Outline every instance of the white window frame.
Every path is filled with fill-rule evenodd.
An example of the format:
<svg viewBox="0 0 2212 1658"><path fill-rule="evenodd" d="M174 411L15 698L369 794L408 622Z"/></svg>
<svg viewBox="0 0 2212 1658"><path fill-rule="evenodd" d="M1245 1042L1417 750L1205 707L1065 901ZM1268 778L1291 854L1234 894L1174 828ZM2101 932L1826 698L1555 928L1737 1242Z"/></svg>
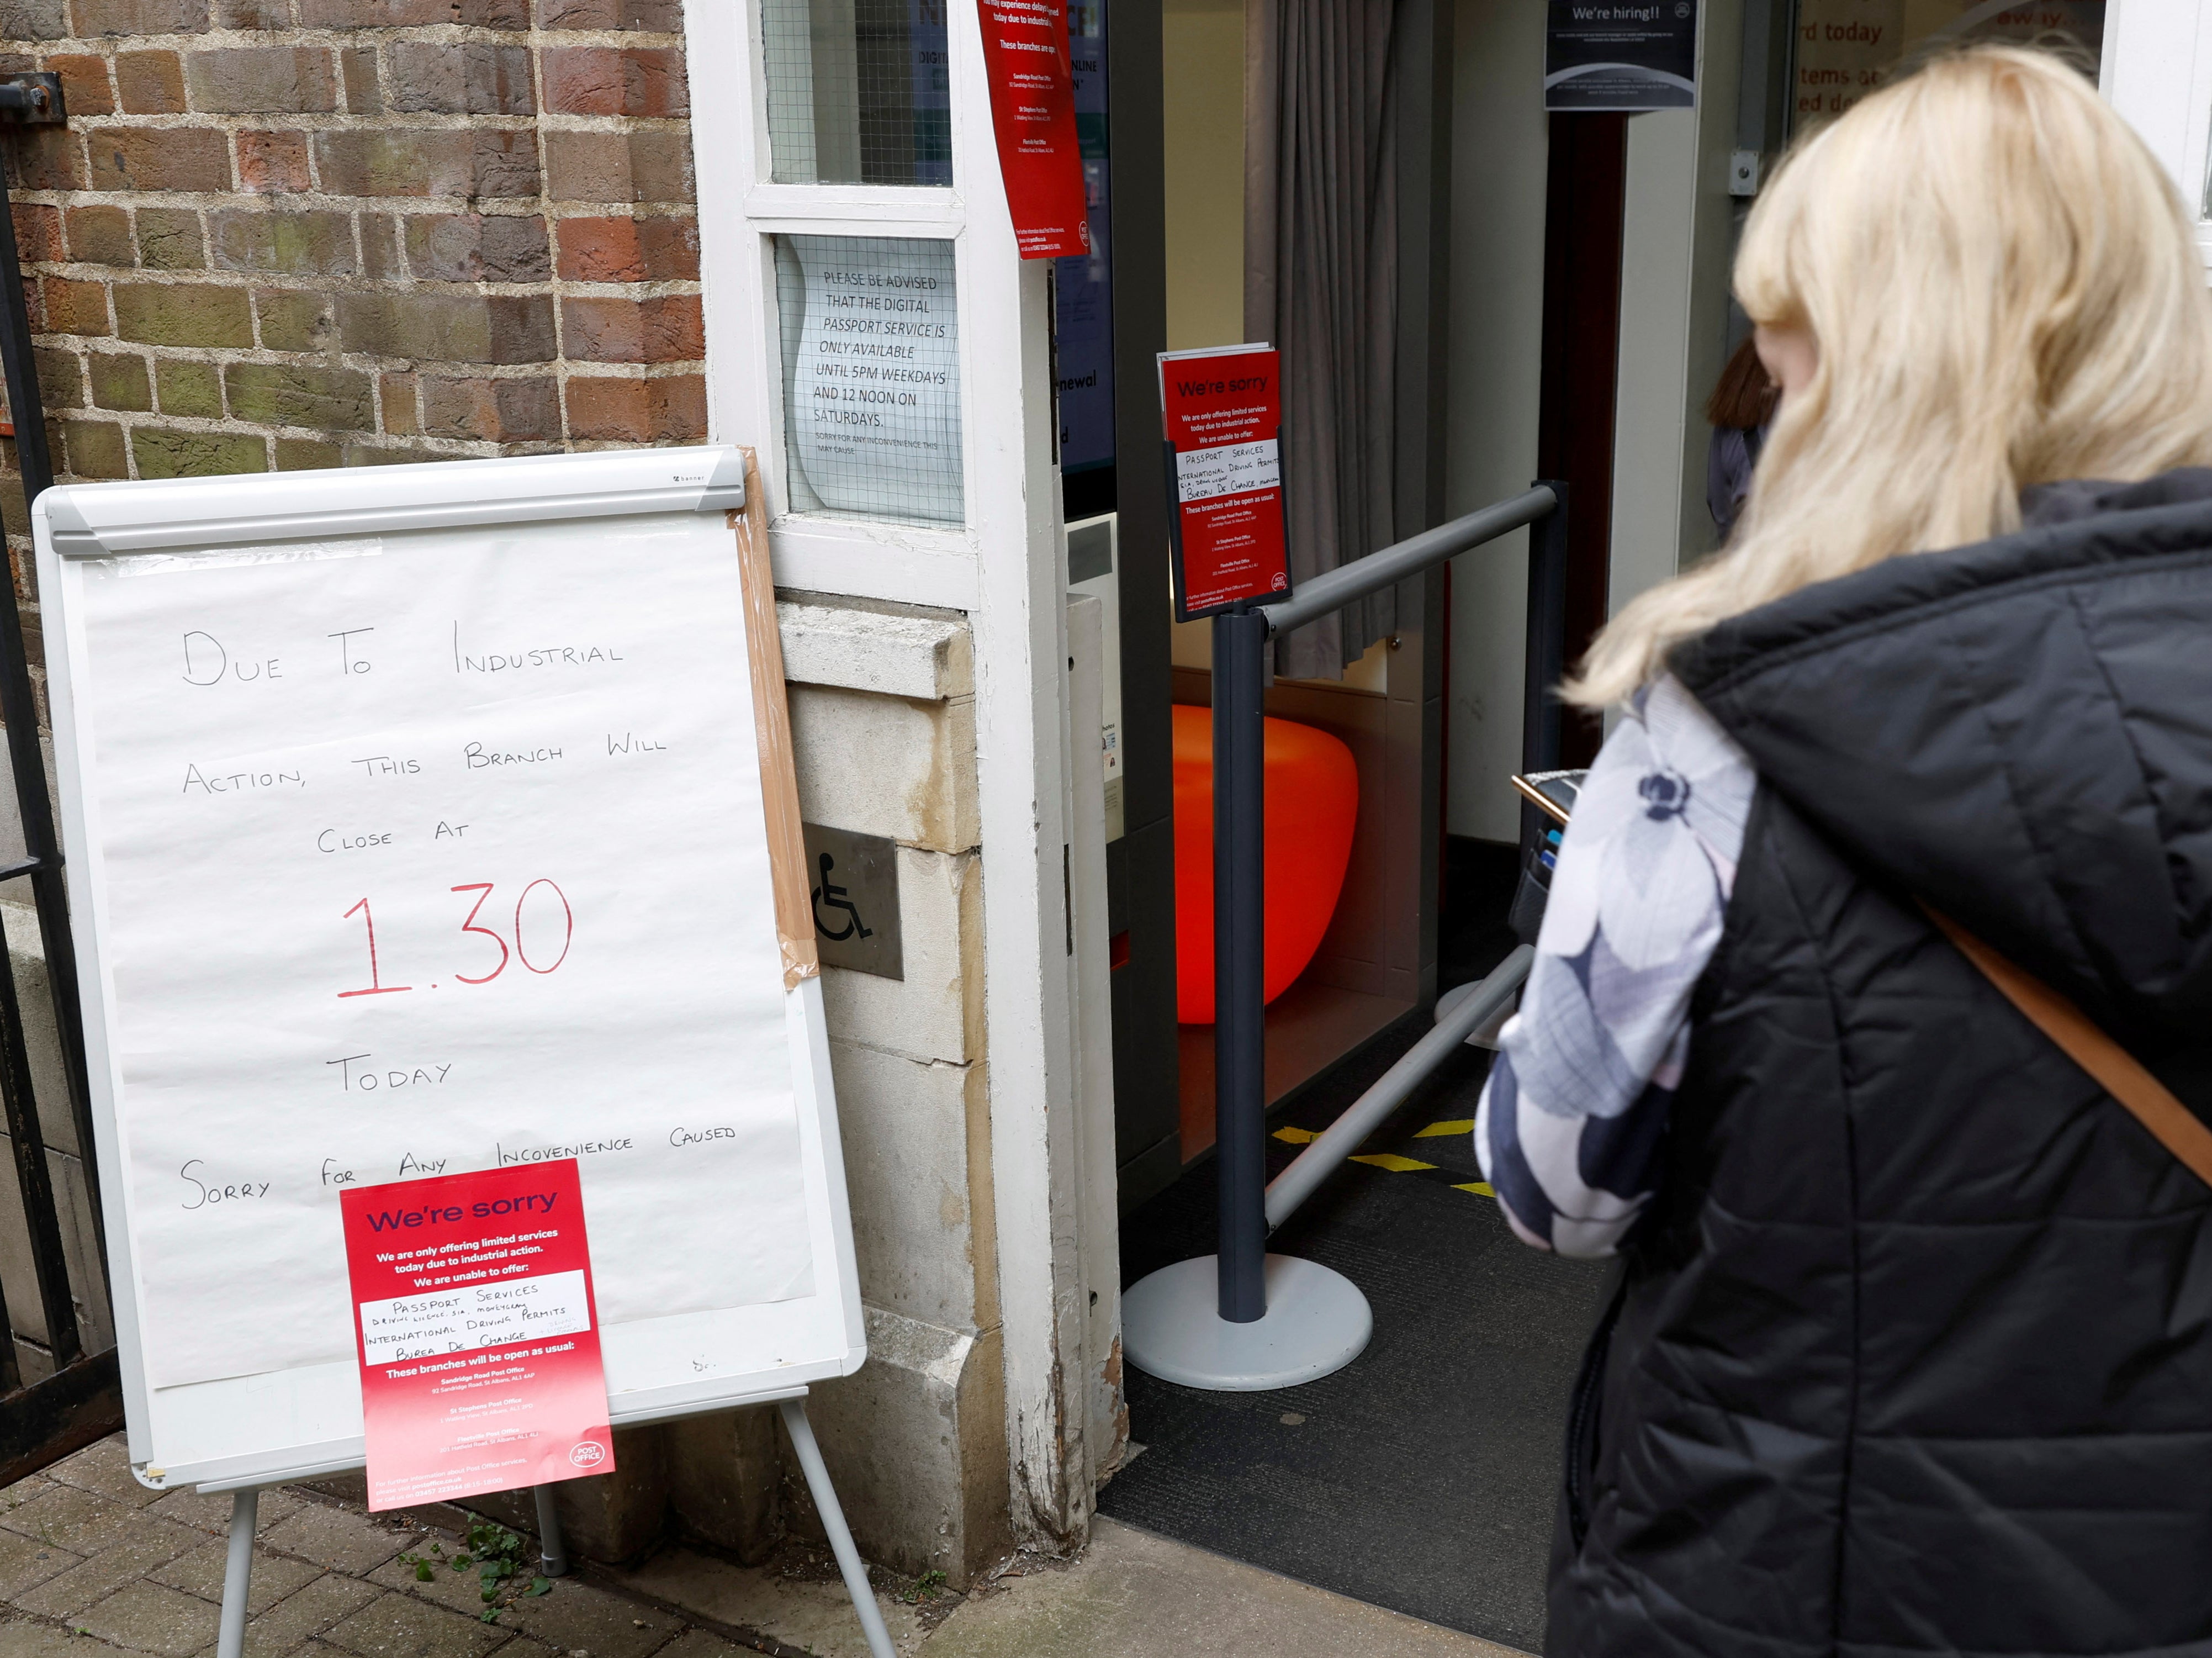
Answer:
<svg viewBox="0 0 2212 1658"><path fill-rule="evenodd" d="M944 607L969 614L976 668L976 759L983 852L985 1009L993 1189L1009 1444L1009 1505L1017 1535L1064 1541L1082 1536L1091 1510L1094 1453L1066 1401L1081 1399L1108 1356L1086 1352L1083 1249L1081 1170L1075 1131L1077 983L1063 872L1072 840L1065 565L1048 332L1049 262L1020 260L996 155L976 0L949 0L951 187L778 184L772 181L759 0L685 0L706 337L708 424L713 439L759 449L777 586ZM771 244L774 233L942 238L955 244L965 525L906 524L791 511L786 485L783 378ZM1081 754L1095 768L1095 739Z"/></svg>
<svg viewBox="0 0 2212 1658"><path fill-rule="evenodd" d="M2212 221L2204 215L2209 167L2212 160L2212 4L2204 0L2109 0L2104 36L2100 82L2103 94L2142 137L2174 180L2196 223L2197 248L2208 268L2212 270Z"/></svg>

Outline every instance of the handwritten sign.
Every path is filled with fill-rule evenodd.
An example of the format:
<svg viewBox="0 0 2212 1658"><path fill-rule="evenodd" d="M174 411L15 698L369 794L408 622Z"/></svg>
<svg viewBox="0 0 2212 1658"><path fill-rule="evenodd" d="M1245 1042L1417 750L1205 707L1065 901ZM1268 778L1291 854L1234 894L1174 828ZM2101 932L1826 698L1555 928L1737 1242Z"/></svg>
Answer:
<svg viewBox="0 0 2212 1658"><path fill-rule="evenodd" d="M605 1386L593 1313L589 1251L576 1161L565 1159L526 1169L507 1168L347 1190L341 1198L349 1277L356 1308L370 1509L386 1509L611 1472L615 1466Z"/></svg>
<svg viewBox="0 0 2212 1658"><path fill-rule="evenodd" d="M1227 609L1239 600L1288 597L1291 589L1285 536L1279 455L1280 393L1278 352L1263 345L1160 354L1159 365L1164 423L1171 479L1170 536L1178 618L1186 620Z"/></svg>
<svg viewBox="0 0 2212 1658"><path fill-rule="evenodd" d="M148 1381L156 1389L353 1359L358 1344L340 1214L346 1195L424 1177L573 1165L594 1223L599 1310L609 1324L809 1295L814 1278L735 547L720 513L478 527L68 562L68 785L79 806L70 856L97 926L99 1052L114 1106Z"/></svg>

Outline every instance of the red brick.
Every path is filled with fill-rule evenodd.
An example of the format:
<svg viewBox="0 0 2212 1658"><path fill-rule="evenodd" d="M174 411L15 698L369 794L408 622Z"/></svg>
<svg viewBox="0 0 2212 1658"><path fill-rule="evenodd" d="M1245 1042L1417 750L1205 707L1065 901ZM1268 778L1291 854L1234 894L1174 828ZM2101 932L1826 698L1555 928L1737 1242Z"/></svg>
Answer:
<svg viewBox="0 0 2212 1658"><path fill-rule="evenodd" d="M85 402L85 381L78 357L67 350L38 349L33 351L34 367L44 406L52 411L82 407Z"/></svg>
<svg viewBox="0 0 2212 1658"><path fill-rule="evenodd" d="M347 111L356 115L382 113L384 109L376 49L369 46L344 48L340 54Z"/></svg>
<svg viewBox="0 0 2212 1658"><path fill-rule="evenodd" d="M406 245L413 275L421 279L450 282L544 282L550 274L544 221L533 216L421 215L405 220Z"/></svg>
<svg viewBox="0 0 2212 1658"><path fill-rule="evenodd" d="M46 332L96 337L106 337L113 332L109 320L107 288L101 283L49 277L40 280Z"/></svg>
<svg viewBox="0 0 2212 1658"><path fill-rule="evenodd" d="M79 37L113 36L129 38L176 34L204 33L209 26L209 0L72 0L76 32Z"/></svg>
<svg viewBox="0 0 2212 1658"><path fill-rule="evenodd" d="M338 325L343 350L364 354L438 362L509 364L550 362L556 357L550 298L544 295L501 296L434 288L398 291L342 293L337 296Z"/></svg>
<svg viewBox="0 0 2212 1658"><path fill-rule="evenodd" d="M172 478L258 472L269 467L267 440L256 434L191 432L165 430L151 424L140 424L131 432L131 445L140 478Z"/></svg>
<svg viewBox="0 0 2212 1658"><path fill-rule="evenodd" d="M8 0L0 6L0 38L15 43L65 40L71 32L62 0ZM5 73L27 71L38 66L25 59L7 64ZM0 499L4 499L7 491L0 490Z"/></svg>
<svg viewBox="0 0 2212 1658"><path fill-rule="evenodd" d="M540 53L546 109L556 113L640 117L671 117L688 113L688 88L682 49L674 47L632 47L579 46L546 48Z"/></svg>
<svg viewBox="0 0 2212 1658"><path fill-rule="evenodd" d="M78 131L64 126L50 125L21 130L10 135L4 153L12 165L12 186L21 190L66 190L84 188L88 179L82 142Z"/></svg>
<svg viewBox="0 0 2212 1658"><path fill-rule="evenodd" d="M549 193L555 200L584 202L690 202L694 194L690 141L688 133L669 131L628 132L550 131L544 133Z"/></svg>
<svg viewBox="0 0 2212 1658"><path fill-rule="evenodd" d="M107 60L100 55L57 55L46 60L45 68L58 74L62 81L64 107L71 119L112 113L115 107L110 88Z"/></svg>
<svg viewBox="0 0 2212 1658"><path fill-rule="evenodd" d="M416 376L411 373L388 373L380 376L380 398L383 430L391 434L403 436L416 435L421 430L417 411Z"/></svg>
<svg viewBox="0 0 2212 1658"><path fill-rule="evenodd" d="M537 0L538 25L544 30L599 30L680 34L684 27L680 0Z"/></svg>
<svg viewBox="0 0 2212 1658"><path fill-rule="evenodd" d="M206 263L203 226L197 210L141 207L136 212L136 229L141 265L149 269L177 270L204 268Z"/></svg>
<svg viewBox="0 0 2212 1658"><path fill-rule="evenodd" d="M531 132L459 129L397 131L330 131L314 134L315 154L324 188L332 193L358 196L454 197L500 198L536 195L539 187L535 141Z"/></svg>
<svg viewBox="0 0 2212 1658"><path fill-rule="evenodd" d="M160 114L182 113L186 107L182 69L177 52L162 51L119 53L116 60L116 79L123 111L136 114Z"/></svg>
<svg viewBox="0 0 2212 1658"><path fill-rule="evenodd" d="M388 216L365 213L359 217L364 272L375 278L396 278L406 274L399 251L398 221Z"/></svg>
<svg viewBox="0 0 2212 1658"><path fill-rule="evenodd" d="M301 27L329 29L416 27L453 23L491 28L526 29L529 26L527 0L301 0Z"/></svg>
<svg viewBox="0 0 2212 1658"><path fill-rule="evenodd" d="M185 68L195 110L226 113L288 113L330 112L337 108L336 87L329 53L317 49L287 47L240 47L195 51Z"/></svg>
<svg viewBox="0 0 2212 1658"><path fill-rule="evenodd" d="M11 204L13 226L21 259L28 264L58 262L63 259L60 210L50 205L16 202Z"/></svg>
<svg viewBox="0 0 2212 1658"><path fill-rule="evenodd" d="M266 194L303 192L311 187L307 134L295 131L240 131L237 137L239 186L246 192Z"/></svg>
<svg viewBox="0 0 2212 1658"><path fill-rule="evenodd" d="M137 264L129 217L123 208L106 204L66 209L64 214L69 258L73 261L127 267Z"/></svg>
<svg viewBox="0 0 2212 1658"><path fill-rule="evenodd" d="M644 443L703 439L707 431L704 377L684 375L646 379L611 378L577 375L568 381L568 435L571 439Z"/></svg>
<svg viewBox="0 0 2212 1658"><path fill-rule="evenodd" d="M219 192L230 188L228 135L217 130L186 128L94 128L87 137L93 188L104 190Z"/></svg>
<svg viewBox="0 0 2212 1658"><path fill-rule="evenodd" d="M216 0L213 21L217 28L258 31L282 29L290 26L289 10L283 0Z"/></svg>
<svg viewBox="0 0 2212 1658"><path fill-rule="evenodd" d="M563 300L562 311L564 354L571 360L628 363L692 361L703 356L703 335L700 299L694 295L635 300L624 297L578 297Z"/></svg>
<svg viewBox="0 0 2212 1658"><path fill-rule="evenodd" d="M559 253L558 275L565 281L625 283L661 279L695 279L700 272L696 222L688 218L636 218L626 217L569 217L558 222Z"/></svg>
<svg viewBox="0 0 2212 1658"><path fill-rule="evenodd" d="M67 420L57 424L63 442L65 472L80 479L117 479L128 477L128 465L122 427L112 422Z"/></svg>
<svg viewBox="0 0 2212 1658"><path fill-rule="evenodd" d="M536 110L528 47L482 41L442 42L401 41L391 46L392 107L396 111L450 113L528 115Z"/></svg>
<svg viewBox="0 0 2212 1658"><path fill-rule="evenodd" d="M558 387L550 377L426 379L422 381L423 431L428 436L511 442L558 438L561 425Z"/></svg>
<svg viewBox="0 0 2212 1658"><path fill-rule="evenodd" d="M159 345L214 347L248 347L253 344L251 314L246 291L234 287L175 283L118 284L114 291L118 335L133 342Z"/></svg>

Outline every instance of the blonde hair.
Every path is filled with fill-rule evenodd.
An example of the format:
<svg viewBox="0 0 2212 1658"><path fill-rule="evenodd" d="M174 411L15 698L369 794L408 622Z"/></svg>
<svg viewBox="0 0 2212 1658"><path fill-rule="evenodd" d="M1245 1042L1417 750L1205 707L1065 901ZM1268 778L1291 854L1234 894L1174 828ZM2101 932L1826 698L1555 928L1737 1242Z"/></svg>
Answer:
<svg viewBox="0 0 2212 1658"><path fill-rule="evenodd" d="M1759 198L1734 271L1736 296L1759 324L1809 331L1819 348L1812 381L1784 399L1760 457L1753 489L1728 551L1627 604L1598 637L1565 695L1584 706L1620 701L1662 671L1672 648L1734 614L1900 553L1959 546L2018 528L2024 487L2070 479L2136 481L2177 466L2212 462L2212 305L2185 208L2154 156L2079 74L2047 53L1990 46L1940 58L1865 101L1798 148Z"/></svg>

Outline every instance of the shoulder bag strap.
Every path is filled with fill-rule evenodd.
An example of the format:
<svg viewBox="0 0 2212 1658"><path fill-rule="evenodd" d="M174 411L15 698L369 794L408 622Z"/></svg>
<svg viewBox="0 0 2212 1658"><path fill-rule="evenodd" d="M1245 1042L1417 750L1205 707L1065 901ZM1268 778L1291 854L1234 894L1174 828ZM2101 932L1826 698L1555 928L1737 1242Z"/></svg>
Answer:
<svg viewBox="0 0 2212 1658"><path fill-rule="evenodd" d="M1923 901L1920 905L1960 952L1998 991L2085 1071L2133 1114L2165 1148L2208 1186L2212 1186L2212 1131L2149 1072L2069 1002Z"/></svg>

